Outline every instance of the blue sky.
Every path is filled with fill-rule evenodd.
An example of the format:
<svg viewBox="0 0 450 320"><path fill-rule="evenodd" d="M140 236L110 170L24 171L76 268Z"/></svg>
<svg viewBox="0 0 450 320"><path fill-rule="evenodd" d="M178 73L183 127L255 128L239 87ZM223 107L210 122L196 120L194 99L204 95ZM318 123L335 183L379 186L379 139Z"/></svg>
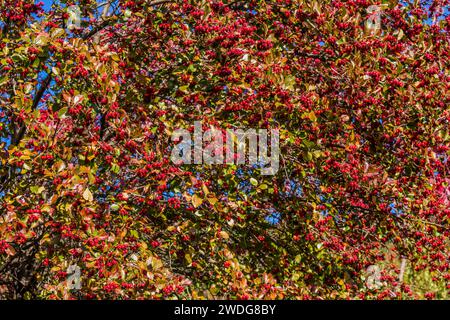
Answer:
<svg viewBox="0 0 450 320"><path fill-rule="evenodd" d="M43 0L42 3L43 1L44 5L43 7L46 11L50 9L51 7L51 5L53 1L51 0Z"/></svg>

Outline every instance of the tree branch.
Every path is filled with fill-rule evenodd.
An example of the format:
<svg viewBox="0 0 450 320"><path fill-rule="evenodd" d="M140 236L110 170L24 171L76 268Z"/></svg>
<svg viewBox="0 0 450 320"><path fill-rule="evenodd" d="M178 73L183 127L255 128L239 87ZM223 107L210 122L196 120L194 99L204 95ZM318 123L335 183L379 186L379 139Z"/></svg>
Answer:
<svg viewBox="0 0 450 320"><path fill-rule="evenodd" d="M44 80L41 86L35 96L33 100L32 108L30 109L34 110L36 109L43 95L47 89L50 83L52 78L50 74L48 74ZM22 122L18 131L18 132L17 136L13 138L12 144L14 145L18 145L19 141L20 142L24 135L26 130L26 124Z"/></svg>
<svg viewBox="0 0 450 320"><path fill-rule="evenodd" d="M174 2L178 2L174 0L158 0L156 1L150 2L149 5L152 6L162 4Z"/></svg>

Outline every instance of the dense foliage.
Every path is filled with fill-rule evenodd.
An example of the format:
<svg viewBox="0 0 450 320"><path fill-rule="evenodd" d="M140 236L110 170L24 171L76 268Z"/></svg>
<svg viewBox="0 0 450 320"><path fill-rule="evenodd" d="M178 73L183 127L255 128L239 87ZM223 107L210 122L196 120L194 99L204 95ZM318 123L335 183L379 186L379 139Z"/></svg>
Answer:
<svg viewBox="0 0 450 320"><path fill-rule="evenodd" d="M177 298L284 299L332 298L448 298L450 246L450 124L450 21L447 1L282 0L221 1L217 0L162 0L111 1L100 6L95 0L55 1L51 7L28 0L0 1L0 296L4 298L170 299ZM242 165L176 165L170 161L171 133L177 128L190 128L200 119L205 127L236 128L275 128L280 130L281 165L277 175L260 175L258 167ZM67 270L73 264L81 269L81 290L71 290L66 284ZM380 29L369 29L367 8L378 4L382 10ZM379 285L367 286L367 267L374 265L382 267ZM68 26L68 5L79 5L81 17L80 26ZM412 280L425 276L425 289Z"/></svg>

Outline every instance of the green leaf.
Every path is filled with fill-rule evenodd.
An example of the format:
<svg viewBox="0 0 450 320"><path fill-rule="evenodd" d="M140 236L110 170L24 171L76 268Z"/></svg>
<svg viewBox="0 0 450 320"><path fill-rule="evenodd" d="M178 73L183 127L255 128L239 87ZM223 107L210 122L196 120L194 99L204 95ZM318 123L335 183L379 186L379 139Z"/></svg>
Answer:
<svg viewBox="0 0 450 320"><path fill-rule="evenodd" d="M66 113L67 113L68 109L67 107L63 107L65 108L61 108L58 112L58 117L60 118L64 118Z"/></svg>
<svg viewBox="0 0 450 320"><path fill-rule="evenodd" d="M139 235L137 231L135 230L130 230L130 233L133 237L138 238L139 238Z"/></svg>
<svg viewBox="0 0 450 320"><path fill-rule="evenodd" d="M30 189L33 193L38 194L42 193L45 189L43 186L34 186L30 187Z"/></svg>
<svg viewBox="0 0 450 320"><path fill-rule="evenodd" d="M196 70L196 69L192 63L190 66L189 64L188 71L193 72L197 71Z"/></svg>
<svg viewBox="0 0 450 320"><path fill-rule="evenodd" d="M0 77L0 86L8 82L8 78L5 76L7 75Z"/></svg>
<svg viewBox="0 0 450 320"><path fill-rule="evenodd" d="M112 164L112 168L111 169L114 173L118 174L120 171L120 167L116 164Z"/></svg>
<svg viewBox="0 0 450 320"><path fill-rule="evenodd" d="M33 68L37 68L38 67L40 63L40 59L38 58L36 58L33 62L32 66Z"/></svg>
<svg viewBox="0 0 450 320"><path fill-rule="evenodd" d="M182 86L178 89L181 91L186 92L189 86L190 85L185 85L183 86Z"/></svg>

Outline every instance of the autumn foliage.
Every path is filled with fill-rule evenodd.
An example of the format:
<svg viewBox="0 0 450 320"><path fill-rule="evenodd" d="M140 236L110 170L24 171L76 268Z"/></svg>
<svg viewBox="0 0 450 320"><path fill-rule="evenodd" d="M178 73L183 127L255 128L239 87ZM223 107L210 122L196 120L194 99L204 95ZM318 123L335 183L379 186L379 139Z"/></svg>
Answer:
<svg viewBox="0 0 450 320"><path fill-rule="evenodd" d="M283 0L224 1L212 0L160 0L112 1L102 7L95 0L55 1L51 8L30 0L1 0L0 13L0 298L82 299L320 299L325 298L378 299L446 298L449 292L450 226L450 36L449 1ZM170 161L171 133L178 128L192 128L195 121L221 128L263 128L280 130L280 170L273 176L260 175L258 167L245 165L176 165ZM367 29L367 7L378 4L382 10L380 30ZM67 268L75 264L81 269L81 290L67 288ZM68 27L67 6L78 5L82 14L79 27ZM367 286L367 267L381 266L380 285ZM419 287L413 279L426 276L426 288Z"/></svg>

